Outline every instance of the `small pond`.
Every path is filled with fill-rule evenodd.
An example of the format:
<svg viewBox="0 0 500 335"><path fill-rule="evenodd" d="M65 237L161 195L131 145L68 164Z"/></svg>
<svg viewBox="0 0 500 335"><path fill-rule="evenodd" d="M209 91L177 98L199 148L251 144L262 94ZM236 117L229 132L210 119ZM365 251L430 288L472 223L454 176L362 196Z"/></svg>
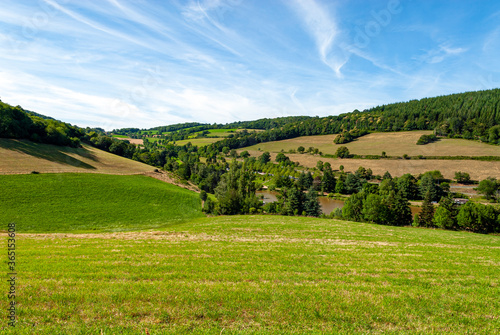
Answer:
<svg viewBox="0 0 500 335"><path fill-rule="evenodd" d="M344 204L344 201L340 200L333 199L323 196L318 197L320 204L321 208L324 214L329 214L337 208L342 208ZM273 202L277 201L276 195L280 193L273 191L257 191L256 193L258 196L263 195L264 199L263 198L264 203ZM421 209L420 207L410 206L413 215L420 213Z"/></svg>

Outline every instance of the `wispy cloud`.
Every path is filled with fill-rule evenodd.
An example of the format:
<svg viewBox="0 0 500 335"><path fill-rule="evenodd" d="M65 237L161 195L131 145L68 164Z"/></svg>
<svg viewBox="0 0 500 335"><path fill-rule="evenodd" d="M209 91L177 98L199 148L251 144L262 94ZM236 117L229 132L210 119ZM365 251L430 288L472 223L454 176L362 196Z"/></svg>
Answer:
<svg viewBox="0 0 500 335"><path fill-rule="evenodd" d="M432 64L436 64L442 62L449 57L456 56L462 54L468 50L460 47L454 48L446 44L442 44L436 48L428 51L423 55L416 58L420 60Z"/></svg>
<svg viewBox="0 0 500 335"><path fill-rule="evenodd" d="M329 13L328 8L313 0L293 0L288 3L302 20L307 29L314 39L316 44L321 61L333 70L339 78L341 75L341 68L348 61L347 57L335 43L340 43L337 39L339 34L339 29L334 19Z"/></svg>

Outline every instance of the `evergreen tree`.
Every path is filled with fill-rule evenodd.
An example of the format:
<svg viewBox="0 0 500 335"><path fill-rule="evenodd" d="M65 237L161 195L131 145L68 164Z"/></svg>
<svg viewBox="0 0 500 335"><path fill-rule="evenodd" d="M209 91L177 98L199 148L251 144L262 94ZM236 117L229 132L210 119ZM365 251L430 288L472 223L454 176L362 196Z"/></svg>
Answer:
<svg viewBox="0 0 500 335"><path fill-rule="evenodd" d="M312 216L317 217L321 214L321 209L320 204L318 198L317 192L310 188L306 195L305 200L304 206L304 210L308 216Z"/></svg>
<svg viewBox="0 0 500 335"><path fill-rule="evenodd" d="M302 171L299 176L296 183L298 187L302 189L306 189L306 174Z"/></svg>
<svg viewBox="0 0 500 335"><path fill-rule="evenodd" d="M416 179L410 174L406 174L396 179L396 180L397 189L401 191L408 200L412 200L420 198L419 197L418 189L416 183Z"/></svg>
<svg viewBox="0 0 500 335"><path fill-rule="evenodd" d="M438 188L436 184L436 182L431 173L427 172L422 177L420 181L419 192L420 190L420 195L423 199L427 193L431 194L430 195L431 201L436 201L439 193Z"/></svg>
<svg viewBox="0 0 500 335"><path fill-rule="evenodd" d="M346 193L345 185L343 181L343 180L340 179L336 184L335 188L335 192L337 193L344 194Z"/></svg>
<svg viewBox="0 0 500 335"><path fill-rule="evenodd" d="M391 223L396 226L404 226L411 225L413 219L409 202L401 191L397 191L389 203L391 204Z"/></svg>
<svg viewBox="0 0 500 335"><path fill-rule="evenodd" d="M434 207L431 200L431 194L429 190L424 196L424 200L422 204L422 211L420 212L419 219L419 226L428 227L433 227Z"/></svg>
<svg viewBox="0 0 500 335"><path fill-rule="evenodd" d="M321 182L322 182L323 189L324 191L329 193L331 192L335 192L336 181L332 170L330 165L325 164L323 167L323 174Z"/></svg>
<svg viewBox="0 0 500 335"><path fill-rule="evenodd" d="M356 175L352 174L348 174L345 183L346 193L351 194L359 192L362 188L361 180Z"/></svg>
<svg viewBox="0 0 500 335"><path fill-rule="evenodd" d="M314 179L310 171L307 171L309 172L305 175L304 184L304 189L308 189L312 187Z"/></svg>
<svg viewBox="0 0 500 335"><path fill-rule="evenodd" d="M300 215L304 210L305 195L301 188L295 183L291 188L284 190L283 195L283 200L284 200L282 208L282 214L289 215Z"/></svg>

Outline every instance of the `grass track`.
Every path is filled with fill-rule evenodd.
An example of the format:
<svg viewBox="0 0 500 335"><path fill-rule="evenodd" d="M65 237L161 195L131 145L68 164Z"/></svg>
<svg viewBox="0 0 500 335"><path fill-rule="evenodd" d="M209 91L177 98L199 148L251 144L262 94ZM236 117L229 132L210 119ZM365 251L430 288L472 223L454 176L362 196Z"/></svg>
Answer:
<svg viewBox="0 0 500 335"><path fill-rule="evenodd" d="M124 176L89 174L39 174L37 175L18 175L0 176L0 222L17 222L18 232L67 232L112 231L157 228L179 223L202 216L200 200L198 194L152 178L140 175Z"/></svg>
<svg viewBox="0 0 500 335"><path fill-rule="evenodd" d="M18 235L18 311L19 321L15 334L100 334L139 334L148 329L150 334L226 334L417 333L458 333L495 334L500 327L499 271L500 257L500 237L438 230L391 227L318 219L272 216L236 216L197 219L191 222L168 227L159 232L141 232L69 235L65 234Z"/></svg>

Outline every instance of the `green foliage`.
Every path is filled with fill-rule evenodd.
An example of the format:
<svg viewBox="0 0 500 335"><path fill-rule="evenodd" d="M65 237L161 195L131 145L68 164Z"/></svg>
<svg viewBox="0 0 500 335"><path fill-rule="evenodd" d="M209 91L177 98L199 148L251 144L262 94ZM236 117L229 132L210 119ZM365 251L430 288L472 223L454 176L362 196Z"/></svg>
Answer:
<svg viewBox="0 0 500 335"><path fill-rule="evenodd" d="M364 216L363 213L363 207L365 198L365 194L363 192L354 194L347 199L342 209L342 215L345 219L355 221L363 221Z"/></svg>
<svg viewBox="0 0 500 335"><path fill-rule="evenodd" d="M346 192L346 190L345 185L343 180L338 180L336 183L335 187L335 191L336 193L345 194Z"/></svg>
<svg viewBox="0 0 500 335"><path fill-rule="evenodd" d="M468 184L472 181L471 180L469 173L457 171L456 173L455 171L455 178L458 183Z"/></svg>
<svg viewBox="0 0 500 335"><path fill-rule="evenodd" d="M417 185L417 181L414 176L410 174L406 174L402 176L394 179L396 183L397 187L397 189L401 191L404 196L405 197L409 200L419 199L419 191Z"/></svg>
<svg viewBox="0 0 500 335"><path fill-rule="evenodd" d="M422 210L419 215L418 220L418 226L425 227L432 227L433 225L434 211L434 207L431 201L431 192L429 191L428 190L424 197L424 200L422 204Z"/></svg>
<svg viewBox="0 0 500 335"><path fill-rule="evenodd" d="M395 195L391 204L390 202L391 213L391 217L389 221L396 226L404 226L411 225L412 221L412 215L409 203L403 192L398 191Z"/></svg>
<svg viewBox="0 0 500 335"><path fill-rule="evenodd" d="M319 160L318 159L316 166L316 167L319 171L323 171L324 165L323 161Z"/></svg>
<svg viewBox="0 0 500 335"><path fill-rule="evenodd" d="M433 134L429 134L431 135L422 135L418 140L416 144L419 145L424 145L438 140L437 136Z"/></svg>
<svg viewBox="0 0 500 335"><path fill-rule="evenodd" d="M334 192L336 187L336 180L335 178L332 170L330 164L325 164L323 168L323 175L321 180L323 191L330 193L330 192Z"/></svg>
<svg viewBox="0 0 500 335"><path fill-rule="evenodd" d="M255 179L255 174L239 166L237 162L233 162L228 173L223 174L220 181L215 189L215 194L218 201L217 211L221 214L226 215L230 215L248 213L251 208L260 208L261 204L255 194L256 189L254 181Z"/></svg>
<svg viewBox="0 0 500 335"><path fill-rule="evenodd" d="M307 216L311 216L316 217L320 216L321 213L321 209L317 193L314 189L309 189L306 195L304 205L304 212L305 210Z"/></svg>
<svg viewBox="0 0 500 335"><path fill-rule="evenodd" d="M436 201L440 195L439 193L440 193L437 185L436 182L433 177L432 174L427 172L422 177L420 181L419 192L420 190L420 195L423 199L427 193L429 193L431 202L432 201Z"/></svg>
<svg viewBox="0 0 500 335"><path fill-rule="evenodd" d="M295 183L291 188L287 189L283 189L281 192L282 200L282 207L281 214L293 216L291 215L301 215L302 212L305 211L305 206L304 208L306 198L304 193L300 187Z"/></svg>
<svg viewBox="0 0 500 335"><path fill-rule="evenodd" d="M338 141L342 138L359 135L365 132L378 131L386 132L393 131L428 130L435 130L437 136L461 137L468 139L475 139L493 143L498 142L498 135L500 131L496 128L500 123L500 114L497 102L500 98L500 89L464 93L393 104L378 106L362 112L356 111L349 113L321 118L307 118L290 120L274 128L259 128L268 130L262 132L244 135L236 134L233 138L220 141L211 145L211 150L219 152L225 146L236 148L249 146L264 142L274 141L313 135L340 134ZM268 125L273 121L265 119L246 123L250 128L260 123Z"/></svg>
<svg viewBox="0 0 500 335"><path fill-rule="evenodd" d="M270 162L270 154L269 152L265 152L260 156L259 156L258 160L261 164L265 164L269 162Z"/></svg>
<svg viewBox="0 0 500 335"><path fill-rule="evenodd" d="M206 201L208 196L207 195L206 191L202 190L199 195L201 200L204 201Z"/></svg>
<svg viewBox="0 0 500 335"><path fill-rule="evenodd" d="M355 193L360 192L363 186L363 183L367 181L363 180L354 174L348 174L345 181L345 190L347 194L351 194Z"/></svg>
<svg viewBox="0 0 500 335"><path fill-rule="evenodd" d="M457 216L457 223L460 228L464 230L468 230L474 232L484 233L493 232L500 232L500 223L498 220L498 213L492 206L474 203L470 201L461 207Z"/></svg>
<svg viewBox="0 0 500 335"><path fill-rule="evenodd" d="M494 178L491 177L481 181L476 189L481 194L485 195L486 199L493 199L495 198L500 187L500 183Z"/></svg>
<svg viewBox="0 0 500 335"><path fill-rule="evenodd" d="M456 222L457 210L453 200L451 197L442 197L436 210L434 214L433 221L433 225L440 228L445 229L454 229L456 226Z"/></svg>
<svg viewBox="0 0 500 335"><path fill-rule="evenodd" d="M385 201L383 197L377 194L368 194L363 204L362 210L363 218L368 221L380 224L389 224L391 221L391 215L390 210Z"/></svg>
<svg viewBox="0 0 500 335"><path fill-rule="evenodd" d="M350 153L348 148L344 146L342 146L337 149L335 156L339 158L348 158L350 157Z"/></svg>
<svg viewBox="0 0 500 335"><path fill-rule="evenodd" d="M27 139L38 142L63 146L80 147L80 140L84 138L84 130L66 123L61 122L50 118L44 117L39 114L24 110L21 106L14 107L0 101L0 137L7 138Z"/></svg>

